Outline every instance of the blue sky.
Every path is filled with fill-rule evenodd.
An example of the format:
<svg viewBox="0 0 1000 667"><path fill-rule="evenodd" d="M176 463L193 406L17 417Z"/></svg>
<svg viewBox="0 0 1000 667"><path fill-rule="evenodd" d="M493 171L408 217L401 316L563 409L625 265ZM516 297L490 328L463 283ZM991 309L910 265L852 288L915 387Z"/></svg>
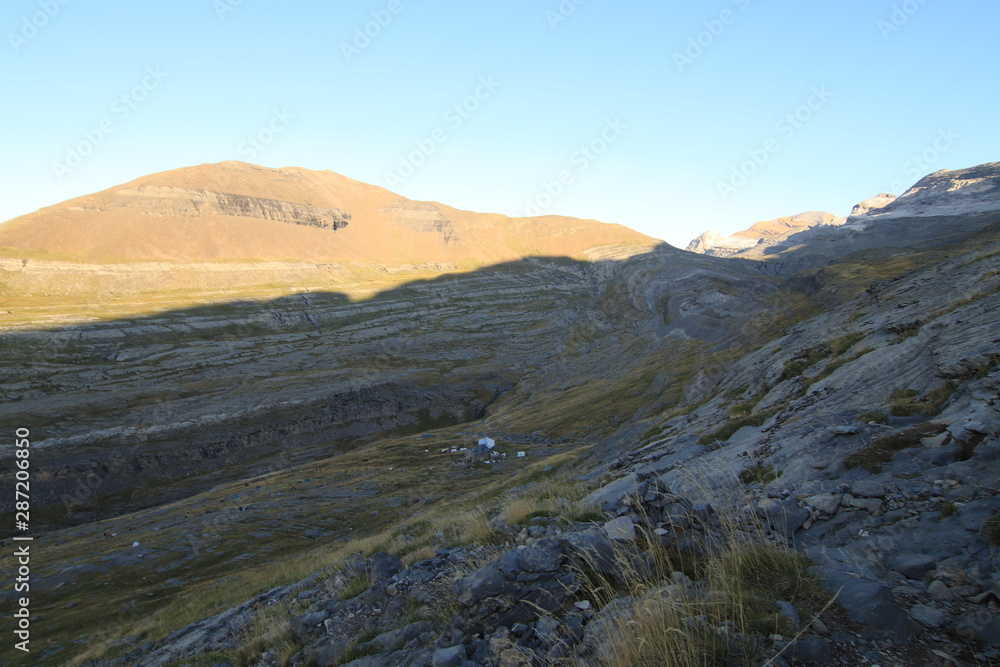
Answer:
<svg viewBox="0 0 1000 667"><path fill-rule="evenodd" d="M898 194L926 172L1000 160L1000 50L995 46L1000 4L994 0L848 0L808 3L719 0L698 3L589 0L367 0L356 2L233 0L177 0L172 3L64 0L8 0L0 10L3 150L0 166L0 221L154 172L208 162L239 159L265 165L327 169L419 199L437 200L460 208L513 215L556 213L618 222L681 246L706 229L729 233L763 220L810 210L847 214L854 203L885 190Z"/></svg>

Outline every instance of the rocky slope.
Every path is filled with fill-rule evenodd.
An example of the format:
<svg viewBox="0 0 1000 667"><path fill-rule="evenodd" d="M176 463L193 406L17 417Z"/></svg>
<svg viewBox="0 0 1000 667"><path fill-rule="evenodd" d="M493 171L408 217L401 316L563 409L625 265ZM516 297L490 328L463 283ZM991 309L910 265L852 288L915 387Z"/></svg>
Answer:
<svg viewBox="0 0 1000 667"><path fill-rule="evenodd" d="M351 288L172 310L147 316L4 332L4 419L38 430L33 482L51 560L37 568L41 622L54 639L45 660L62 662L101 608L119 609L122 626L104 630L122 638L95 664L161 664L170 660L232 660L247 640L237 629L260 617L282 632L239 658L247 664L279 664L279 652L299 663L504 665L602 663L622 620L637 606L635 595L598 599L579 577L589 553L622 556L641 576L642 589L695 606L722 596L719 582L699 569L663 568L659 549L700 560L732 530L808 551L819 579L842 596L829 614L796 599L770 600L792 626L778 633L720 624L705 632L732 639L731 649L762 660L855 664L988 664L998 658L998 552L987 524L1000 509L997 478L1000 302L1000 164L928 176L895 202L874 202L844 223L768 246L767 262L705 256L662 247L637 254L633 241L584 251L591 259L528 257L467 272L375 289L363 280ZM234 569L267 572L329 552L347 555L375 530L386 530L378 544L407 558L364 553L285 588L262 587L226 606L197 606L231 584ZM469 468L457 464L450 451L481 433L529 457ZM360 219L354 209L325 202L349 224L337 229L282 223L288 229L340 235ZM530 498L560 509L515 522L508 506ZM166 609L196 624L152 629L140 621ZM479 512L490 519L480 538L450 528ZM257 203L253 216L284 215L285 208ZM179 613L174 596L202 611ZM572 495L582 485L594 490L585 500ZM697 611L681 624L704 623Z"/></svg>
<svg viewBox="0 0 1000 667"><path fill-rule="evenodd" d="M967 236L974 229L981 229L994 221L1000 208L1000 163L990 163L966 169L938 171L925 177L897 198L883 194L856 205L849 217L840 224L818 224L784 235L773 242L767 242L741 247L737 244L721 251L727 256L769 260L782 267L784 272L819 266L854 252L884 248L897 248L901 250L917 250L957 241ZM703 251L707 246L695 238L688 250ZM749 231L732 236L743 239Z"/></svg>

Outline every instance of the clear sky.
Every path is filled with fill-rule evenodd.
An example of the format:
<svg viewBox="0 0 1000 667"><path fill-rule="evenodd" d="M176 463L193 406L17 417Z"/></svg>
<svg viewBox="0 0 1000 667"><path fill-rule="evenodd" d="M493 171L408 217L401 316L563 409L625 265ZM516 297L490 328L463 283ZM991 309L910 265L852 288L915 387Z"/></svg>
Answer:
<svg viewBox="0 0 1000 667"><path fill-rule="evenodd" d="M1000 3L995 0L841 0L837 2L533 0L371 0L340 2L293 0L177 0L169 3L108 0L6 0L0 9L3 137L0 165L0 221L157 171L226 160L327 169L419 199L436 200L461 208L514 215L554 213L618 222L681 246L708 228L728 234L763 220L815 209L846 216L853 204L884 190L898 194L925 173L1000 160L1000 47Z"/></svg>

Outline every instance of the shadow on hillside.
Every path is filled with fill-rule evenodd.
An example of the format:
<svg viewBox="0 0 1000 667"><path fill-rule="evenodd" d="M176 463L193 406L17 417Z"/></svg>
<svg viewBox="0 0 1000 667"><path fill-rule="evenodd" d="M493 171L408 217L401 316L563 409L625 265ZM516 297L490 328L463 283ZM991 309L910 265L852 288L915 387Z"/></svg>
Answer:
<svg viewBox="0 0 1000 667"><path fill-rule="evenodd" d="M130 317L51 328L10 331L0 334L0 355L6 380L0 388L0 411L6 423L31 430L31 438L47 455L32 459L32 509L38 523L64 527L179 499L210 485L295 465L389 434L405 435L477 420L533 366L559 355L569 322L602 299L624 299L614 285L626 266L657 271L663 267L735 267L733 262L683 252L665 244L632 257L587 262L559 256L533 257L404 283L356 300L339 290L298 292L262 301L241 299ZM447 360L442 371L420 355L399 364L394 348L374 347L372 359L348 354L370 350L358 342L378 327L383 340L421 339L419 352L436 351ZM501 317L510 311L529 312L545 324L524 334ZM331 383L334 366L350 366L356 365L349 383ZM436 346L434 336L448 330L460 344ZM419 374L410 373L406 364L423 365ZM593 344L572 340L574 347Z"/></svg>
<svg viewBox="0 0 1000 667"><path fill-rule="evenodd" d="M74 323L53 327L21 327L0 332L0 345L5 347L16 343L22 338L33 340L36 333L78 333L93 329L155 325L164 321L179 322L245 314L253 309L262 312L292 312L310 308L333 308L388 303L402 300L424 291L446 291L450 287L461 288L470 281L508 279L513 281L539 271L551 271L553 278L563 285L597 275L614 276L623 265L636 262L671 261L713 262L717 260L679 250L663 243L648 251L622 259L588 261L562 256L535 256L482 267L472 271L442 273L431 278L420 278L387 288L362 299L355 299L348 293L327 289L303 289L292 284L275 289L288 290L288 294L265 300L241 297L226 301L213 299L205 304L107 320ZM147 298L148 291L131 297L116 299L115 303L143 302ZM184 294L195 298L204 293L207 299L219 290L185 290ZM280 329L282 322L278 318L275 329ZM49 309L58 313L58 305ZM246 289L255 289L254 285L246 285ZM99 311L94 311L95 316L100 317Z"/></svg>

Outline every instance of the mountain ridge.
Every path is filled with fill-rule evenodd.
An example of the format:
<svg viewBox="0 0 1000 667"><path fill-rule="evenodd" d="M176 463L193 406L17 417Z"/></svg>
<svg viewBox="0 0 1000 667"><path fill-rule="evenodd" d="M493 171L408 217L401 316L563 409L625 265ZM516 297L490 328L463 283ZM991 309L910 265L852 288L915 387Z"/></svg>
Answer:
<svg viewBox="0 0 1000 667"><path fill-rule="evenodd" d="M462 211L439 203L408 200L381 187L365 184L329 171L320 172L299 168L272 169L238 162L222 162L152 174L106 190L51 206L0 224L0 247L5 257L17 257L19 252L49 254L76 261L174 261L259 260L356 261L386 265L443 262L488 264L534 254L579 256L590 247L623 243L651 246L655 240L619 225L555 216L527 219ZM292 223L297 229L288 229L280 223Z"/></svg>
<svg viewBox="0 0 1000 667"><path fill-rule="evenodd" d="M643 588L718 602L726 590L694 569L689 582L673 570L713 559L720 528L730 521L763 548L808 556L818 585L841 594L834 614L767 589L763 619L776 619L780 601L823 619L825 633L810 621L796 640L780 622L718 631L768 660L805 646L855 662L929 664L939 650L972 665L997 642L993 601L1000 561L986 528L1000 513L1000 369L1000 227L992 186L961 192L936 175L914 216L908 204L871 220L792 234L760 259L698 255L660 244L638 253L627 244L591 247L584 258L529 256L489 266L382 274L342 274L336 288L312 289L305 269L267 297L235 298L224 281L198 283L198 303L177 308L168 293L141 316L123 316L101 297L85 315L65 304L27 310L26 325L0 329L6 380L0 388L0 415L32 429L32 523L48 551L33 570L39 627L51 641L42 664L62 664L79 653L80 632L113 638L86 649L88 657L110 667L244 656L250 663L332 664L364 652L358 664L431 664L464 657L483 665L523 655L588 660L615 640L606 631L633 603L603 600L574 577L571 565L581 553L621 553L645 575ZM509 458L475 464L459 452L483 436L493 437ZM105 609L127 610L119 627L100 626ZM675 565L660 566L659 543ZM152 299L141 290L121 299ZM119 277L134 280L137 263Z"/></svg>
<svg viewBox="0 0 1000 667"><path fill-rule="evenodd" d="M974 216L991 216L1000 211L1000 163L994 162L956 170L940 170L922 178L898 197L883 193L855 205L847 218L838 218L826 213L829 219L812 220L805 214L757 224L748 229L726 237L710 232L703 233L689 244L688 251L711 255L762 260L781 260L783 254L800 246L841 245L840 253L846 251L857 232L884 223L905 223L909 230L900 229L894 244L904 248L910 240L905 232L909 231L917 246L921 236L932 242L939 237L938 230L932 229L936 223L928 219L963 215L967 220ZM769 237L757 226L785 228L782 232ZM823 261L817 258L829 259L833 256L820 249L812 261ZM800 261L793 261L794 266L801 268L804 264ZM880 239L878 244L889 244L889 239ZM798 218L800 225L789 224Z"/></svg>

